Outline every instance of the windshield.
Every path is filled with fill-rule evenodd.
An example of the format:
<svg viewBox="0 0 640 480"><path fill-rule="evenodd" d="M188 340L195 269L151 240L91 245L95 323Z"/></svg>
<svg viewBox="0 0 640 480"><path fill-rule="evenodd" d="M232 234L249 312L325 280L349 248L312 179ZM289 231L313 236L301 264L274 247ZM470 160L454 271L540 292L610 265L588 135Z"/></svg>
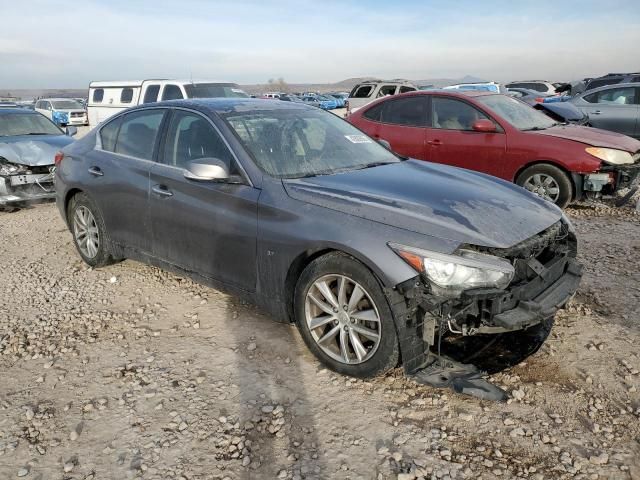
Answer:
<svg viewBox="0 0 640 480"><path fill-rule="evenodd" d="M293 109L285 109L227 113L221 115L235 132L261 169L270 175L279 178L298 178L308 176L324 175L381 164L399 162L398 158L390 152L348 123L332 114L315 109Z"/></svg>
<svg viewBox="0 0 640 480"><path fill-rule="evenodd" d="M83 105L78 102L74 100L58 100L56 101L52 101L53 108L57 110L63 110L80 109L80 110L84 109Z"/></svg>
<svg viewBox="0 0 640 480"><path fill-rule="evenodd" d="M185 90L188 98L208 98L231 97L247 98L250 96L235 84L231 83L199 83L197 84L188 84L184 85Z"/></svg>
<svg viewBox="0 0 640 480"><path fill-rule="evenodd" d="M0 137L8 136L29 135L60 135L64 133L53 123L41 114L29 113L17 113L15 114L6 114L0 115Z"/></svg>
<svg viewBox="0 0 640 480"><path fill-rule="evenodd" d="M522 131L533 130L543 130L551 127L557 124L553 120L529 106L516 99L503 95L489 95L485 96L476 97L479 102L489 108L516 128Z"/></svg>

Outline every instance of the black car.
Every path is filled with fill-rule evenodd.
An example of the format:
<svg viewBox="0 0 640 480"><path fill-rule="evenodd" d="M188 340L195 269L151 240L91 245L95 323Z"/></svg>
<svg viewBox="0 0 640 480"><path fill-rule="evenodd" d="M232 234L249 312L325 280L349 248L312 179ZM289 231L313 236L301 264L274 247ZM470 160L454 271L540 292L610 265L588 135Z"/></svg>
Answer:
<svg viewBox="0 0 640 480"><path fill-rule="evenodd" d="M398 157L348 123L334 115L303 104L253 99L205 99L164 102L133 108L118 114L66 150L56 169L58 209L70 228L79 254L87 264L97 267L130 257L176 271L223 290L247 298L282 322L295 322L311 351L332 370L361 378L382 373L402 362L407 373L418 375L429 364L443 368L490 350L498 339L523 357L535 351L548 335L555 313L575 292L580 276L574 231L558 207L512 184L480 173ZM447 364L433 352L451 355Z"/></svg>

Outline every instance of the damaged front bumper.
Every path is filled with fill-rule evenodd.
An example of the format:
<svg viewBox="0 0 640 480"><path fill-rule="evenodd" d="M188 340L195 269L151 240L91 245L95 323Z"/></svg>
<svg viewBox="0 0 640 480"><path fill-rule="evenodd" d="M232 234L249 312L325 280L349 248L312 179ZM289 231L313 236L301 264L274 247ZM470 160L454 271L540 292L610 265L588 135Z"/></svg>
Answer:
<svg viewBox="0 0 640 480"><path fill-rule="evenodd" d="M576 292L582 275L582 266L575 260L576 239L564 223L559 222L542 233L510 249L483 249L493 254L509 259L514 265L516 275L509 288L502 290L488 289L463 292L458 298L446 299L437 297L421 276L415 278L386 291L394 312L405 373L419 383L440 387L450 387L459 392L498 400L503 399L502 392L486 382L478 368L447 357L447 352L440 349L444 338L464 338L478 336L493 337L497 335L527 330L540 325L552 318ZM526 349L527 356L539 348L546 335L538 345Z"/></svg>
<svg viewBox="0 0 640 480"><path fill-rule="evenodd" d="M622 206L633 196L640 186L640 162L635 163L627 165L603 165L601 169L595 173L581 174L573 174L573 178L576 189L576 198L582 198L585 194L598 196L601 195L612 195L621 190L630 188L630 192L624 196L624 201L617 202L617 206Z"/></svg>
<svg viewBox="0 0 640 480"><path fill-rule="evenodd" d="M0 176L0 207L20 205L55 198L55 191L53 167L44 167L44 172L35 173L33 172Z"/></svg>

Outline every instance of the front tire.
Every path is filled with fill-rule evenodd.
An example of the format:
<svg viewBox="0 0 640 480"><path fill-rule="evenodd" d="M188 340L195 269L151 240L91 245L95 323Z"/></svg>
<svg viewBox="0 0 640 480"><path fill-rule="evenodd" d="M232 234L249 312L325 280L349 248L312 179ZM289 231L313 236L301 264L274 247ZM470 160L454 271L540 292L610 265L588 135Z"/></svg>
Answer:
<svg viewBox="0 0 640 480"><path fill-rule="evenodd" d="M295 317L298 328L307 346L321 362L331 369L342 374L362 378L370 377L381 374L397 366L399 358L399 346L392 313L386 298L378 281L369 269L353 258L345 254L335 252L320 257L311 262L302 273L297 284L294 296Z"/></svg>
<svg viewBox="0 0 640 480"><path fill-rule="evenodd" d="M545 199L554 203L560 208L564 208L571 202L573 195L573 187L569 177L562 169L550 164L538 164L527 168L517 177L516 184Z"/></svg>
<svg viewBox="0 0 640 480"><path fill-rule="evenodd" d="M67 215L68 221L76 248L85 263L93 267L100 267L115 263L108 246L108 238L105 225L101 215L98 209L92 200L85 193L77 193L70 201L68 206Z"/></svg>

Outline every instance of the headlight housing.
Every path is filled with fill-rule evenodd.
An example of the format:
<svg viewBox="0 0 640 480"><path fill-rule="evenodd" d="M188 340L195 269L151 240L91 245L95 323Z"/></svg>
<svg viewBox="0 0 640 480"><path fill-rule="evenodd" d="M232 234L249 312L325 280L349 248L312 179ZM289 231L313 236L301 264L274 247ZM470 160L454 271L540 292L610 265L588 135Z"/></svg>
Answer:
<svg viewBox="0 0 640 480"><path fill-rule="evenodd" d="M626 151L608 148L596 147L589 147L584 150L591 155L607 163L615 165L633 164L634 160L632 154Z"/></svg>
<svg viewBox="0 0 640 480"><path fill-rule="evenodd" d="M27 166L12 163L7 160L3 157L0 157L0 175L6 176L7 175L13 175L21 173L27 170Z"/></svg>
<svg viewBox="0 0 640 480"><path fill-rule="evenodd" d="M449 255L391 243L388 245L406 262L429 281L435 292L455 296L466 290L481 288L505 289L514 277L514 267L508 260L498 257L469 250L460 250L455 254Z"/></svg>

